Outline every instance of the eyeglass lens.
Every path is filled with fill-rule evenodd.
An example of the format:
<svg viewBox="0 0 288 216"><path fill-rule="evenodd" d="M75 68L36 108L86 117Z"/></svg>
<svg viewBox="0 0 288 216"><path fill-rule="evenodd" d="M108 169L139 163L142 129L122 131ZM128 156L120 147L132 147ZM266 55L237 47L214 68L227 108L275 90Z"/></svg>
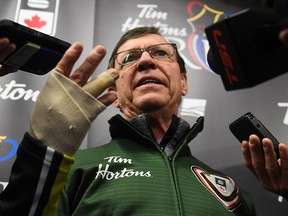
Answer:
<svg viewBox="0 0 288 216"><path fill-rule="evenodd" d="M137 49L133 49L121 52L117 54L116 58L117 62L121 65L125 65L134 63L135 62L141 58L143 52L146 51L149 53L152 58L157 59L163 59L171 57L174 53L174 48L173 44L167 44L160 44L151 46L147 48Z"/></svg>

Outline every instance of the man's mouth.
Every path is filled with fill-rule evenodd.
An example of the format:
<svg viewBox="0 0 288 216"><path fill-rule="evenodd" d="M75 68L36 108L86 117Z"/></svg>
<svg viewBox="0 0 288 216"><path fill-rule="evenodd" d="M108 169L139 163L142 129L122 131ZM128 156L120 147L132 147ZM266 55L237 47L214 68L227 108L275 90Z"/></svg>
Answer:
<svg viewBox="0 0 288 216"><path fill-rule="evenodd" d="M149 84L162 84L159 80L155 79L154 79L148 78L150 79L144 79L139 81L137 85L137 87Z"/></svg>

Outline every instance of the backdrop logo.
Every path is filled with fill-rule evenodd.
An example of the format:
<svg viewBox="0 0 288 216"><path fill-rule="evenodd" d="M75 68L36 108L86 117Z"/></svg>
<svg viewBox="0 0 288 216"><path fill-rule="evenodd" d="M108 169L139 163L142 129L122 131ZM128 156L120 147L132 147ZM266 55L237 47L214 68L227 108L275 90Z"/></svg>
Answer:
<svg viewBox="0 0 288 216"><path fill-rule="evenodd" d="M279 107L283 107L286 108L286 112L284 116L283 123L286 125L288 125L288 103L283 102L279 102L278 105Z"/></svg>
<svg viewBox="0 0 288 216"><path fill-rule="evenodd" d="M12 158L16 153L18 148L18 144L17 143L14 139L8 138L5 136L0 136L0 163L4 161L6 161Z"/></svg>
<svg viewBox="0 0 288 216"><path fill-rule="evenodd" d="M220 18L228 16L228 14L226 14L222 11L218 11L199 1L192 1L187 6L187 12L189 16L187 19L187 21L191 28L191 33L188 38L188 47L189 53L192 59L200 68L205 69L210 71L211 70L207 63L207 53L209 48L209 44L204 32L205 27L214 23L218 22Z"/></svg>
<svg viewBox="0 0 288 216"><path fill-rule="evenodd" d="M124 32L130 29L147 25L158 27L162 35L168 40L177 44L178 50L180 54L183 58L187 66L194 70L198 70L205 69L211 71L208 65L206 56L209 48L209 43L205 36L204 29L207 26L216 22L221 18L227 16L223 11L218 11L199 1L191 1L186 7L186 12L188 15L187 21L189 28L182 26L179 22L178 26L172 26L169 22L169 12L161 10L161 8L156 4L137 4L136 12L138 11L137 17L127 17L127 18L122 25L121 31ZM176 14L174 10L172 14Z"/></svg>
<svg viewBox="0 0 288 216"><path fill-rule="evenodd" d="M15 18L15 22L17 22L25 26L35 29L44 33L47 34L54 36L56 32L57 19L58 15L59 4L59 0L18 0L17 8Z"/></svg>
<svg viewBox="0 0 288 216"><path fill-rule="evenodd" d="M205 114L206 105L207 101L204 99L197 99L187 98L183 98L182 103L181 109L180 111L180 115L185 116L190 116L195 117L204 116Z"/></svg>
<svg viewBox="0 0 288 216"><path fill-rule="evenodd" d="M40 92L41 91L34 91L31 89L26 89L26 84L22 84L16 83L16 81L15 80L11 80L10 83L6 84L3 86L0 85L0 99L5 100L9 99L12 100L19 100L23 98L26 101L31 99L34 103L35 102Z"/></svg>
<svg viewBox="0 0 288 216"><path fill-rule="evenodd" d="M139 12L137 16L137 18L128 17L124 23L123 22L121 31L124 32L126 31L134 28L149 25L144 22L147 21L153 26L160 28L160 30L163 35L174 36L180 37L187 36L186 28L173 27L166 23L167 21L168 16L168 12L162 11L158 9L158 5L154 4L137 4L137 9ZM143 23L140 21L144 21Z"/></svg>

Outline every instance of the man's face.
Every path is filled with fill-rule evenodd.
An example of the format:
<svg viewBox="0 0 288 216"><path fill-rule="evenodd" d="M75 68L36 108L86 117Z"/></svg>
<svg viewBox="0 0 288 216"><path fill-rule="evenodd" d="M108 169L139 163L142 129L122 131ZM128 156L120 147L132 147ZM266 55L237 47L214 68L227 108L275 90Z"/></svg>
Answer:
<svg viewBox="0 0 288 216"><path fill-rule="evenodd" d="M114 104L123 112L125 119L130 119L133 117L142 113L150 113L165 112L170 115L173 114L178 114L178 108L181 101L181 96L187 94L187 79L185 74L181 74L179 65L176 60L176 54L164 60L153 59L146 50L139 60L132 64L121 69L121 66L115 61L115 68L120 70L119 77L116 81L116 85L118 98ZM118 52L136 48L146 48L155 44L168 43L162 36L155 34L149 34L144 36L128 40L124 44L119 47Z"/></svg>

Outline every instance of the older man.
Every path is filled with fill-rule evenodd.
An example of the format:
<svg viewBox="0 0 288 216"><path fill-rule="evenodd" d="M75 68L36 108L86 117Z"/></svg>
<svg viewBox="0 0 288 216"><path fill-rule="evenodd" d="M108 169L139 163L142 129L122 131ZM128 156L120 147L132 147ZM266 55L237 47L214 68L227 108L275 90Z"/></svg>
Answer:
<svg viewBox="0 0 288 216"><path fill-rule="evenodd" d="M53 71L39 97L32 115L30 126L18 150L18 156L13 168L9 185L0 196L0 215L55 215L93 215L242 215L255 215L253 204L247 194L238 188L232 179L212 169L191 155L188 144L203 128L203 120L201 116L192 127L177 115L182 96L187 94L187 77L183 60L177 51L176 45L167 41L154 27L143 27L129 31L122 36L115 48L109 62L110 69L95 80L99 85L93 86L94 81L86 84L88 79L104 56L106 50L101 46L95 46L83 64L72 74L72 67L82 52L82 45L78 43L73 44ZM121 110L123 116L117 115L109 119L111 139L109 143L96 148L83 150L76 152L92 122L103 109L112 103ZM281 161L288 153L284 145L280 149ZM99 93L109 86L107 93L96 100L92 95L98 97ZM22 182L29 183L32 187L22 188ZM247 157L248 149L244 145L247 162L252 157ZM13 196L12 191L17 191L17 196ZM2 68L4 72L11 71Z"/></svg>

